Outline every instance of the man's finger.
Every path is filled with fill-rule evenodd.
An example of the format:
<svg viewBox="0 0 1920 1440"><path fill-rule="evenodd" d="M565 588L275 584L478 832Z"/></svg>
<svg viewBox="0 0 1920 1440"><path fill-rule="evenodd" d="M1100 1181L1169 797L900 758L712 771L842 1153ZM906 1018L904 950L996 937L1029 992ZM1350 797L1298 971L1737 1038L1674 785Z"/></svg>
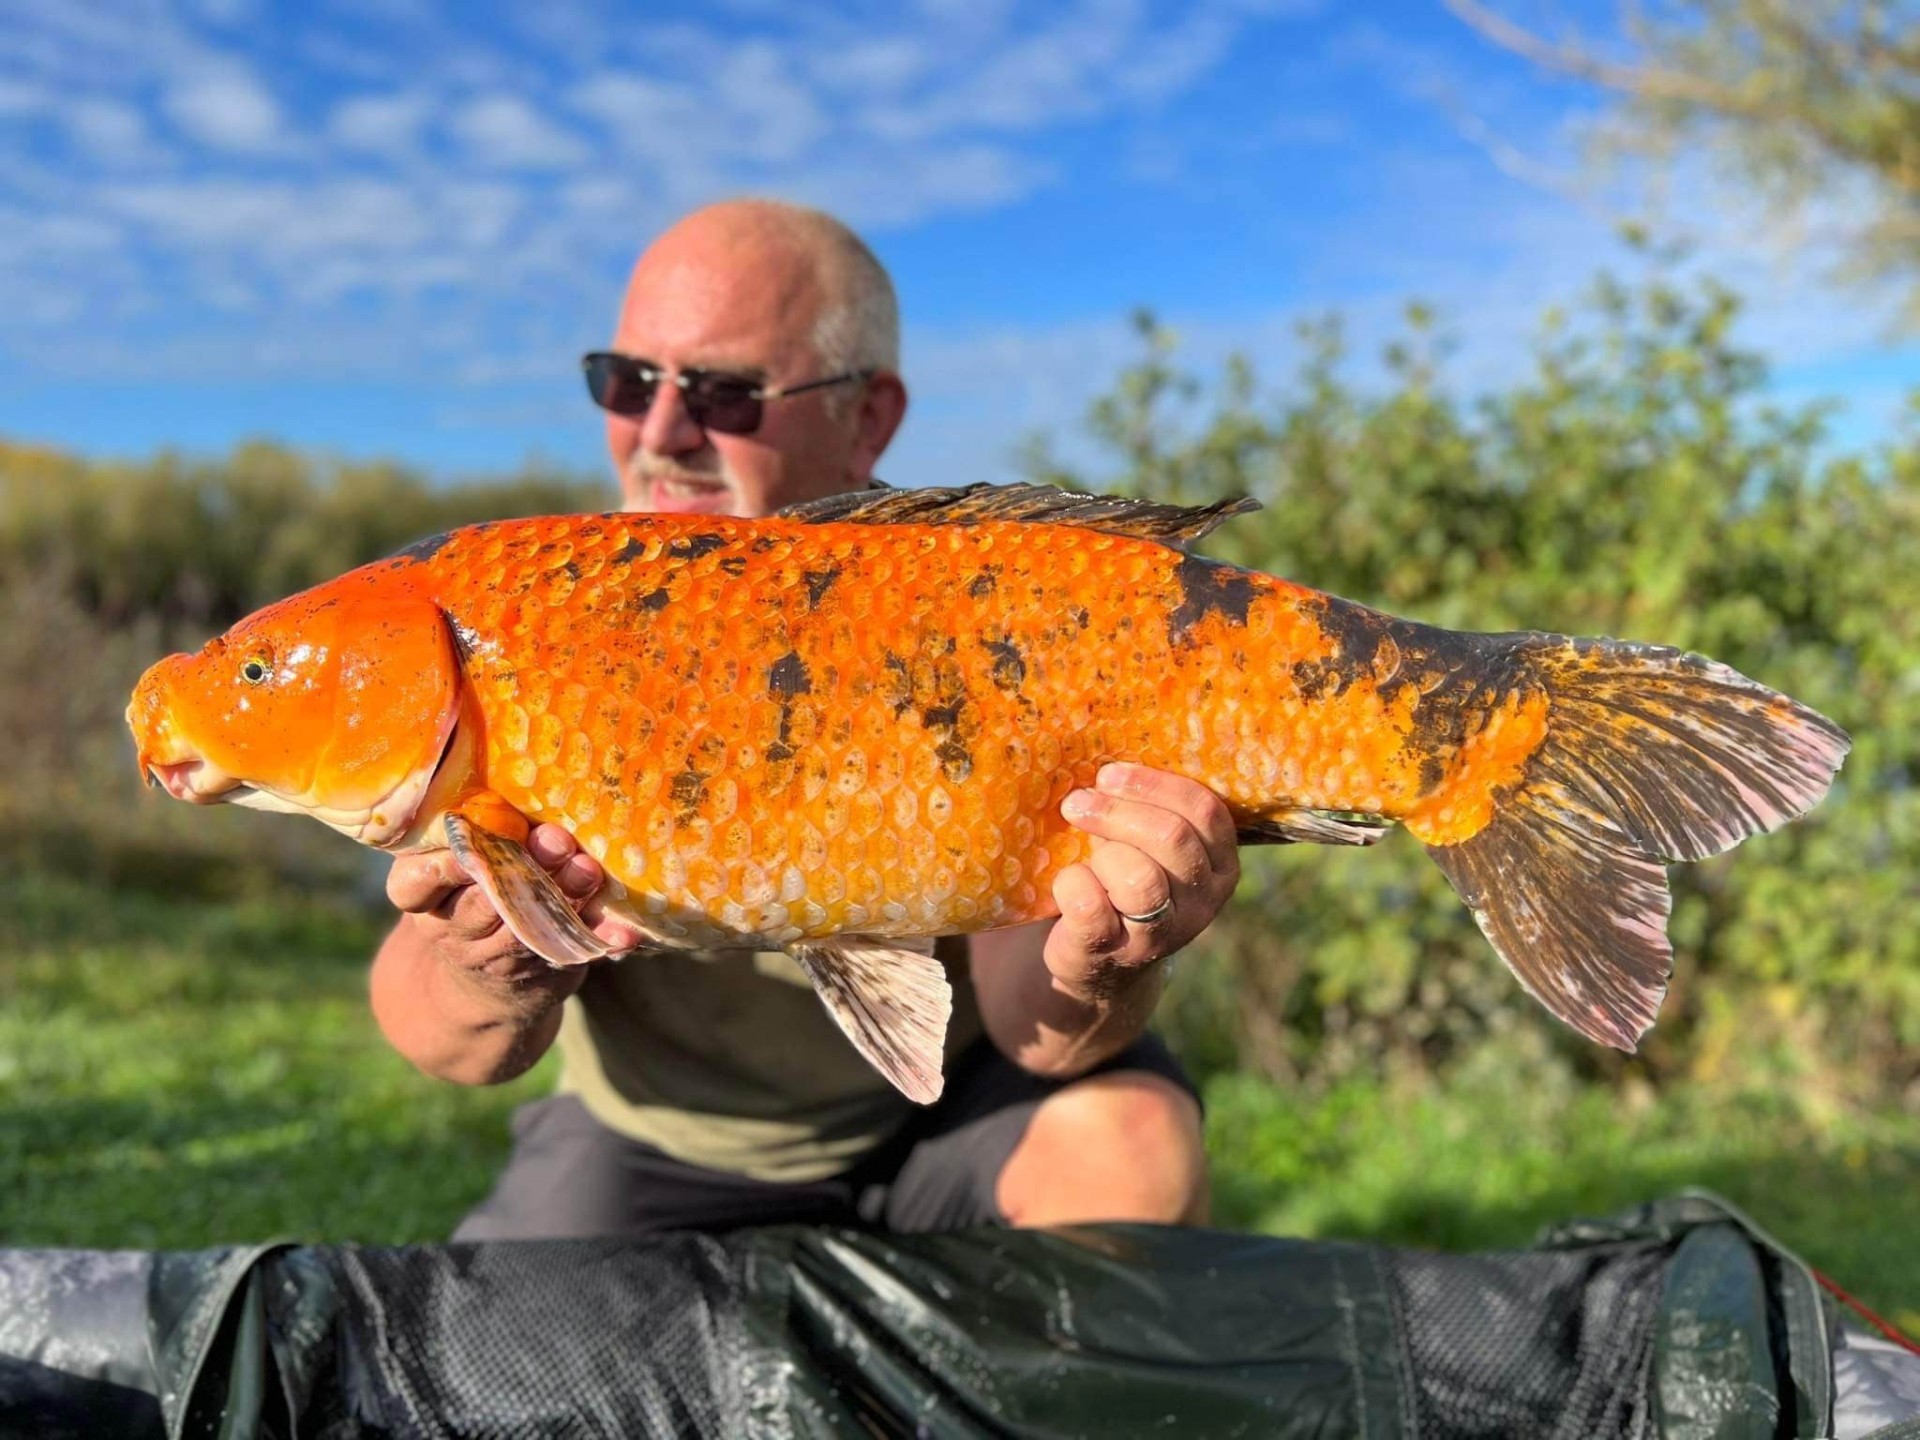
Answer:
<svg viewBox="0 0 1920 1440"><path fill-rule="evenodd" d="M528 836L526 847L535 860L551 872L556 871L580 850L573 836L563 827L549 823L541 823L533 827Z"/></svg>
<svg viewBox="0 0 1920 1440"><path fill-rule="evenodd" d="M1176 898L1171 878L1164 869L1141 851L1125 844L1108 844L1098 848L1087 863L1104 889L1107 902L1120 917L1144 925L1163 925L1173 917ZM1152 916L1150 920L1134 920L1141 916Z"/></svg>
<svg viewBox="0 0 1920 1440"><path fill-rule="evenodd" d="M1048 952L1063 944L1071 945L1078 953L1088 955L1110 955L1124 947L1128 939L1125 926L1109 901L1107 889L1087 864L1068 866L1055 879L1051 892L1061 915L1048 939Z"/></svg>
<svg viewBox="0 0 1920 1440"><path fill-rule="evenodd" d="M426 913L438 909L458 889L470 886L472 881L460 868L447 850L397 856L390 870L386 887L388 899L400 911L408 913Z"/></svg>
<svg viewBox="0 0 1920 1440"><path fill-rule="evenodd" d="M1238 874L1237 828L1225 804L1207 786L1181 776L1126 762L1111 762L1102 766L1096 778L1096 792L1174 812L1186 820L1207 851L1210 867L1220 874Z"/></svg>
<svg viewBox="0 0 1920 1440"><path fill-rule="evenodd" d="M527 844L528 852L554 876L563 893L575 901L585 900L600 889L606 879L603 867L580 848L572 835L560 826L542 823L531 831Z"/></svg>
<svg viewBox="0 0 1920 1440"><path fill-rule="evenodd" d="M1062 804L1062 815L1081 830L1135 849L1160 866L1178 885L1195 889L1207 885L1216 871L1212 853L1193 824L1180 812L1146 801L1122 798L1098 791L1079 790L1071 793Z"/></svg>

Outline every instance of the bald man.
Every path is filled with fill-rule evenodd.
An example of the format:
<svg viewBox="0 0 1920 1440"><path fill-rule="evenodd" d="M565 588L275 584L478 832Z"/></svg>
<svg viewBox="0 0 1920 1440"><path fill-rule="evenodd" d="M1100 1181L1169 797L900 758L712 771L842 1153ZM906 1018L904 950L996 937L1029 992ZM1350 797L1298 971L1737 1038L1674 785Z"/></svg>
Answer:
<svg viewBox="0 0 1920 1440"><path fill-rule="evenodd" d="M389 1042L424 1072L463 1084L497 1083L521 1074L557 1042L563 1059L557 1094L515 1114L513 1156L490 1196L455 1232L458 1239L620 1235L786 1221L870 1222L901 1230L1113 1220L1199 1222L1207 1202L1199 1107L1191 1084L1146 1024L1164 986L1165 960L1210 923L1239 877L1233 823L1217 797L1187 780L1130 766L1108 766L1093 789L1068 796L1063 815L1102 841L1090 863L1062 872L1054 889L1060 920L940 942L956 990L943 1099L924 1110L905 1101L851 1049L792 960L782 954L646 952L581 968L553 969L519 945L480 892L444 853L398 858L387 889L401 916L373 963L371 1003ZM895 294L883 267L852 231L820 212L749 199L698 210L660 236L633 268L611 347L583 362L627 508L759 517L801 500L867 486L905 411ZM593 904L605 876L560 828L540 826L529 845L602 937L625 949L640 940Z"/></svg>

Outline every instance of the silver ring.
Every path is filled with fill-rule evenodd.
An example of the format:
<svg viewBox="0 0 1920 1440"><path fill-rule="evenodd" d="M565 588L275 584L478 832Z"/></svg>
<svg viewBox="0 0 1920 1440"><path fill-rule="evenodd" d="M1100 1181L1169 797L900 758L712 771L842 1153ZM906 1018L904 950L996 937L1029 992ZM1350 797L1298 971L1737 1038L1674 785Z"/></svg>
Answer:
<svg viewBox="0 0 1920 1440"><path fill-rule="evenodd" d="M1137 915L1122 911L1118 912L1124 919L1139 925L1151 925L1166 917L1173 910L1173 900L1170 896L1159 905L1145 914Z"/></svg>

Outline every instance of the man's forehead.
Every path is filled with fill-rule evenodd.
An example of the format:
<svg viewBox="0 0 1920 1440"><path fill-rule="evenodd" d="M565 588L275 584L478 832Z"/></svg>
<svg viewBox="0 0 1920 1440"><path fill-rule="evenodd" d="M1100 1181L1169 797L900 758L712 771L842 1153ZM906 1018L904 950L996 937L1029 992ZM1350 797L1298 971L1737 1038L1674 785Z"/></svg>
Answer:
<svg viewBox="0 0 1920 1440"><path fill-rule="evenodd" d="M645 351L648 357L681 364L751 368L771 366L810 349L813 326L819 311L819 285L810 268L787 256L739 246L714 246L702 252L644 256L636 267L624 297L615 341L618 348Z"/></svg>

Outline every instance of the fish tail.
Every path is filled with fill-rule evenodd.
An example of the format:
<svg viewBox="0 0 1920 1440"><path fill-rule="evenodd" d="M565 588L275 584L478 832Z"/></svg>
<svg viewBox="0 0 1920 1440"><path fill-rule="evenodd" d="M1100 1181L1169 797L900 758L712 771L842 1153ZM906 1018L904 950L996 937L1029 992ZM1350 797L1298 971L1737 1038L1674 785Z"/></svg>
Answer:
<svg viewBox="0 0 1920 1440"><path fill-rule="evenodd" d="M1546 734L1515 785L1497 799L1489 822L1464 841L1427 846L1489 940L1530 993L1563 1021L1595 1041L1631 1052L1655 1019L1672 969L1666 862L1702 860L1803 814L1825 795L1851 742L1845 732L1822 715L1719 664L1677 649L1532 634L1515 647L1521 673L1544 688L1548 702Z"/></svg>

